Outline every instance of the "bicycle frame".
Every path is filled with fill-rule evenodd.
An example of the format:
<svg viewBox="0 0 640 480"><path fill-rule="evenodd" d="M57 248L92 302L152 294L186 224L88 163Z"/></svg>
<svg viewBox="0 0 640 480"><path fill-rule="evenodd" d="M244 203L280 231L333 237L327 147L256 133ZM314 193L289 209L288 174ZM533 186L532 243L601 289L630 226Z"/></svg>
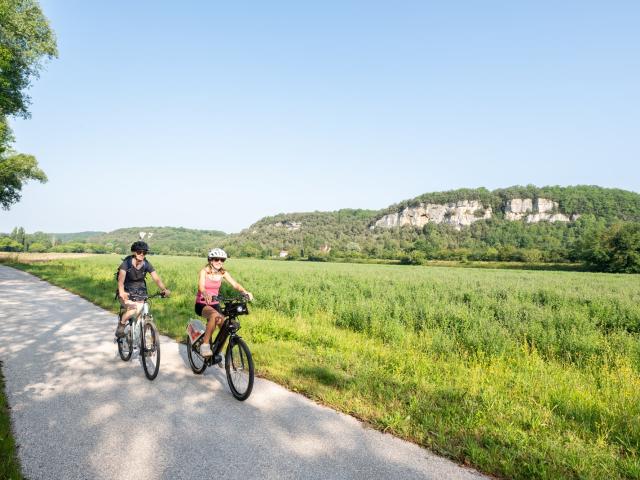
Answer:
<svg viewBox="0 0 640 480"><path fill-rule="evenodd" d="M143 304L140 312L129 318L128 324L132 334L132 348L140 352L142 348L142 334L145 324L149 321L154 319L150 312L150 305L147 298L143 298Z"/></svg>
<svg viewBox="0 0 640 480"><path fill-rule="evenodd" d="M213 366L215 357L221 353L227 341L231 337L235 337L242 338L236 333L240 328L240 324L236 320L238 314L246 314L246 306L244 310L240 309L236 314L227 314L215 337L210 339L209 343L212 351L212 356L203 358L203 361L209 366ZM192 344L198 346L202 341L205 331L205 327L200 320L194 319L187 325L187 332L191 338Z"/></svg>
<svg viewBox="0 0 640 480"><path fill-rule="evenodd" d="M226 351L224 357L224 368L226 372L227 382L233 396L240 401L246 400L252 392L254 377L254 366L251 353L246 343L237 333L241 326L237 316L249 314L245 300L220 297L215 299L225 303L222 308L224 320L215 338L209 339L212 355L204 357L200 352L206 330L201 321L193 318L187 325L187 355L191 369L196 374L202 374L207 367L217 364L221 367L222 351L226 344Z"/></svg>

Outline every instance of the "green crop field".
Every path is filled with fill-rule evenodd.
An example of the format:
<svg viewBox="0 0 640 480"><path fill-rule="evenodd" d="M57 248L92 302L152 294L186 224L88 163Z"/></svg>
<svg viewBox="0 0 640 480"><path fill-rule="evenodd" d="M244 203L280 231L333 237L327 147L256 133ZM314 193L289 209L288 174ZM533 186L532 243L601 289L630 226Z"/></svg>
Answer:
<svg viewBox="0 0 640 480"><path fill-rule="evenodd" d="M636 275L618 275L575 272L544 272L463 268L285 262L233 259L226 264L232 275L256 296L250 316L243 317L242 333L254 353L258 374L365 421L379 429L413 441L436 452L494 475L511 478L640 478L640 278ZM114 272L120 259L112 255L24 265L20 267L78 294L116 312ZM185 326L192 315L197 275L203 259L179 257L150 257L174 295L169 299L152 304L157 323L164 333L183 340Z"/></svg>

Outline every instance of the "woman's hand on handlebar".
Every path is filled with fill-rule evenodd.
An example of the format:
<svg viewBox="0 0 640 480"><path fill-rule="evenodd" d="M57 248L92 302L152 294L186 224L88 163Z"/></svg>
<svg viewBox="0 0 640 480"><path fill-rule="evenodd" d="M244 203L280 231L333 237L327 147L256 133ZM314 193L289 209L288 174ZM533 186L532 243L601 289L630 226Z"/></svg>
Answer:
<svg viewBox="0 0 640 480"><path fill-rule="evenodd" d="M168 289L166 288L160 292L161 297L166 298L166 297L170 297L171 291Z"/></svg>
<svg viewBox="0 0 640 480"><path fill-rule="evenodd" d="M242 295L247 299L250 301L252 301L254 298L252 293L247 291L243 292L242 291Z"/></svg>

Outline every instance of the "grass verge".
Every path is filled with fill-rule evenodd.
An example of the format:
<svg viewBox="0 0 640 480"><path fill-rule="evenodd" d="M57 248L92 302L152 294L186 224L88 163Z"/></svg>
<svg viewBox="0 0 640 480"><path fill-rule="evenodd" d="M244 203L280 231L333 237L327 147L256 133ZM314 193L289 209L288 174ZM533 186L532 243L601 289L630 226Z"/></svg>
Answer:
<svg viewBox="0 0 640 480"><path fill-rule="evenodd" d="M2 363L0 360L0 479L13 480L19 480L23 479L19 462L17 458L15 441L12 432L9 411L10 408L7 402L5 391L5 386L4 377L2 371Z"/></svg>

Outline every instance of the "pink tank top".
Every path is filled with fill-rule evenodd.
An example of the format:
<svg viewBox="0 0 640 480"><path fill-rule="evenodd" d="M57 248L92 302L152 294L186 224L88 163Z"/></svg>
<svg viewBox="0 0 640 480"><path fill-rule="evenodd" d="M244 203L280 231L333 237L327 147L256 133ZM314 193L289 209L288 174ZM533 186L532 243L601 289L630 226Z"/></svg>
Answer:
<svg viewBox="0 0 640 480"><path fill-rule="evenodd" d="M205 278L205 289L207 293L213 296L217 296L221 285L221 280L210 280L207 275ZM196 297L196 303L202 304L206 303L204 298L199 291ZM218 304L219 302L214 300L212 304Z"/></svg>

